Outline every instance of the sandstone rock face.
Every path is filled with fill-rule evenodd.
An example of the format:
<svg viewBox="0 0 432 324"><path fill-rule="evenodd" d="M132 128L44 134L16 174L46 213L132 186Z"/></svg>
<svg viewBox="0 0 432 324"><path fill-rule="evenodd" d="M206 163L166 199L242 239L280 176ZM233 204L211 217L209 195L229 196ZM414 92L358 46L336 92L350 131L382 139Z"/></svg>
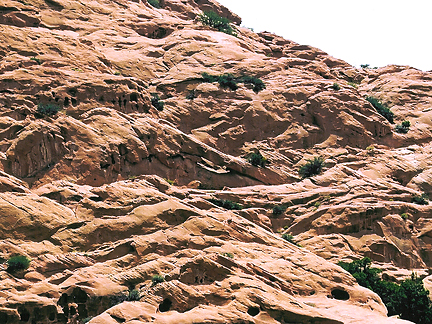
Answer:
<svg viewBox="0 0 432 324"><path fill-rule="evenodd" d="M361 286L336 263L368 256L390 277L400 282L414 270L425 278L432 263L431 206L418 204L414 197L431 196L431 161L432 73L401 66L391 66L375 69L358 69L311 46L298 44L267 32L257 34L239 26L242 19L213 0L160 0L160 9L144 1L3 0L0 11L0 91L0 295L0 323L333 323L409 323L399 319L386 317L387 310L377 295ZM204 80L202 72L217 76L230 73L237 78L248 76L262 79L266 87L259 92L246 82L234 90ZM200 23L198 14L211 10L231 20L238 36L227 35ZM408 132L399 132L367 100L371 95L390 107L397 125L408 119L411 125ZM325 158L323 173L304 180L298 173L298 168L317 155ZM17 253L31 258L30 269L15 274L7 272L7 259ZM264 165L254 165L249 158L253 152L266 158ZM243 206L242 210L229 210L219 205L224 203ZM59 112L48 115L41 113L41 107L52 107ZM293 234L293 243L282 239L282 234ZM275 205L283 208L279 213L272 212Z"/></svg>

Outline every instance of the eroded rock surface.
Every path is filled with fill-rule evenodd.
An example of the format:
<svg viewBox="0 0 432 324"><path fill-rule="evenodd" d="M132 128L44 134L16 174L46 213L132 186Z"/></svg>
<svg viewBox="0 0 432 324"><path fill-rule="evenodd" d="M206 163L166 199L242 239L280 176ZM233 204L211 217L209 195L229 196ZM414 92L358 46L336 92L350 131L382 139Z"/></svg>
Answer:
<svg viewBox="0 0 432 324"><path fill-rule="evenodd" d="M0 261L18 253L32 258L29 270L14 274L6 272L6 263L0 264L0 323L80 323L91 319L89 323L401 323L406 321L386 317L387 312L379 297L361 286L335 263L368 256L392 278L399 282L414 270L423 277L430 275L432 244L431 206L417 204L412 198L431 194L431 161L432 73L401 66L391 66L375 69L358 69L311 46L298 44L270 33L255 33L239 26L242 19L213 0L161 0L159 9L144 1L5 0L0 6L0 60ZM252 76L262 79L266 88L258 92L249 84L239 83L237 91L221 87L217 82L205 83L201 73L216 75ZM232 21L238 37L224 34L200 23L197 15L210 9ZM302 180L297 169L315 156L324 157L325 165L322 174ZM369 95L379 99L393 110L395 125L388 122L366 99ZM242 210L230 211L215 205L210 199L230 200L243 206ZM49 117L38 112L38 105L57 106L59 112ZM249 161L250 154L259 152L266 160L265 166L254 166ZM411 124L408 132L397 132L395 126L408 119ZM282 234L291 234L296 245L281 238ZM162 110L154 102L158 96L164 103ZM272 211L275 205L283 208L278 214ZM154 276L161 275L165 281L157 283Z"/></svg>

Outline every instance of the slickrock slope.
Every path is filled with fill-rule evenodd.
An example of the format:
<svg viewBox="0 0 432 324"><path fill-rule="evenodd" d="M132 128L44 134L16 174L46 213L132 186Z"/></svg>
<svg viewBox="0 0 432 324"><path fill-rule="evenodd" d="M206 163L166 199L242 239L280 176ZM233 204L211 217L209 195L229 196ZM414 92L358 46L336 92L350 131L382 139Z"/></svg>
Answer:
<svg viewBox="0 0 432 324"><path fill-rule="evenodd" d="M379 296L355 283L355 279L335 263L368 256L391 277L400 281L414 270L424 278L432 264L432 207L413 203L413 197L431 193L432 73L401 66L389 66L377 69L358 69L311 46L301 45L267 32L257 34L239 26L242 19L212 0L162 0L159 10L145 1L4 0L0 6L0 206L0 262L18 253L32 258L29 270L12 275L0 263L0 323L84 323L154 323L409 323L389 317ZM240 82L236 91L203 81L202 72L217 75L251 76L262 79L266 88L259 92ZM211 9L236 24L237 38L203 25L196 16ZM399 133L365 98L373 95L392 108L397 125L407 119L412 123L408 133ZM324 173L304 180L299 176L298 168L315 155L325 158ZM211 198L239 202L244 209L232 212L210 203ZM259 152L269 161L264 168L248 163L249 154ZM38 105L49 104L62 109L51 117L38 113ZM300 247L281 238L281 233L292 234ZM287 209L276 216L271 209L279 204ZM165 103L162 109L155 109L156 96ZM152 282L153 275L164 275L164 282Z"/></svg>

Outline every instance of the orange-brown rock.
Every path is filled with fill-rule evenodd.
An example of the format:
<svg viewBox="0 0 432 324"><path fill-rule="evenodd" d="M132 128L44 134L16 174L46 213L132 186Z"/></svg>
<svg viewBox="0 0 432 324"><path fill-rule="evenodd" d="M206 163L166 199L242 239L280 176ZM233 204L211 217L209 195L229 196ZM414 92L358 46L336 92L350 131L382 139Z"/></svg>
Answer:
<svg viewBox="0 0 432 324"><path fill-rule="evenodd" d="M364 287L335 263L367 256L393 280L400 282L414 270L422 277L428 276L432 258L431 206L415 203L414 196L431 196L431 121L432 73L395 65L374 69L358 69L314 47L298 44L268 32L256 33L239 26L242 19L213 0L160 0L161 9L143 1L3 0L0 11L0 128L0 323L212 323L410 323L387 315L387 311L379 296ZM203 81L202 72L217 75L251 76L262 79L266 88L258 92L249 84L239 83L236 91ZM227 35L200 23L198 15L210 9L232 21L238 36ZM373 95L391 108L397 124L409 119L411 125L407 133L399 133L365 98ZM298 168L317 155L325 159L323 173L303 180L298 173ZM31 258L30 269L16 273L7 272L7 259L17 253ZM251 164L250 155L259 152L265 159L264 167ZM242 205L241 211L216 206L226 200ZM37 110L47 104L60 110L49 117ZM282 239L282 234L292 234L294 244ZM164 103L162 109L155 104L158 96ZM276 206L284 207L280 214L271 210ZM424 283L431 288L429 276Z"/></svg>

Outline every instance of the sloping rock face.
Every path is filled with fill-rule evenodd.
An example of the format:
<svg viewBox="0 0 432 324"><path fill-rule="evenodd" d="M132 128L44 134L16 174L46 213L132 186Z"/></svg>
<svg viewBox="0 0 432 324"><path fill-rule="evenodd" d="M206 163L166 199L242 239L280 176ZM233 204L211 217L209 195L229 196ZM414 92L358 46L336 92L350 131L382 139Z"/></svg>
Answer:
<svg viewBox="0 0 432 324"><path fill-rule="evenodd" d="M432 73L399 66L360 70L311 46L301 45L266 32L257 34L239 26L242 19L212 0L161 0L159 9L144 1L3 0L0 11L0 91L0 210L0 261L19 253L33 259L27 272L8 274L6 263L0 264L0 323L220 323L402 323L406 321L386 317L386 309L377 295L357 285L354 279L335 263L368 256L397 281L415 269L421 275L427 275L432 261L431 207L415 203L414 197L431 193L431 161ZM250 76L262 79L266 88L258 92L249 84L239 83L236 91L221 87L217 82L204 82L202 72L214 75ZM199 23L198 15L211 9L236 25L237 36L225 34ZM365 98L375 96L392 109L397 124L410 120L409 132L400 133ZM324 173L304 180L297 169L315 155L325 158ZM215 205L213 201L232 200L242 205L244 209L232 212ZM267 159L266 166L253 166L247 158L258 152ZM44 107L54 107L59 112L49 116L40 113ZM291 234L300 247L281 238L281 234ZM280 213L271 212L275 206L283 207Z"/></svg>

